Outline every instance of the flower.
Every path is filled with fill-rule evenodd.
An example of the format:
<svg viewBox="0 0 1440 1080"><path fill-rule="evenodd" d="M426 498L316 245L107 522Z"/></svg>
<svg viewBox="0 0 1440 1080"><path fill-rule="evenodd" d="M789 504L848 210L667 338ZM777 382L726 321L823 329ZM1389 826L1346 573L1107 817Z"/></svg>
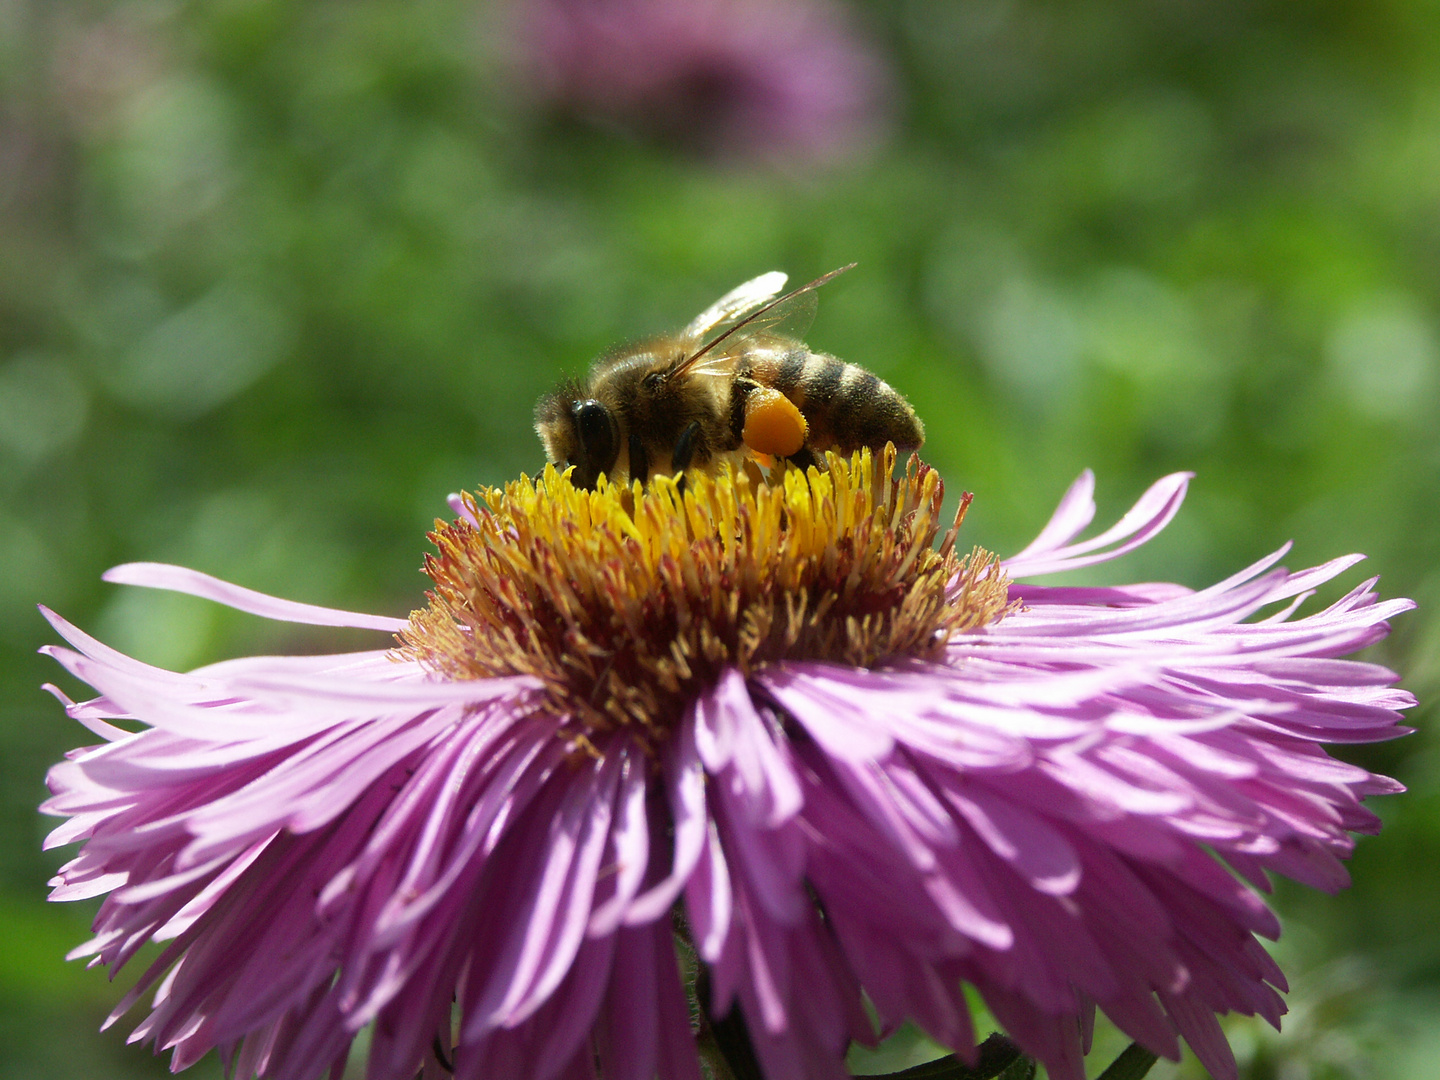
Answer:
<svg viewBox="0 0 1440 1080"><path fill-rule="evenodd" d="M72 647L46 650L101 696L66 710L104 740L52 769L47 812L68 817L48 843L84 845L56 877L55 900L107 895L83 955L118 970L150 939L164 949L111 1019L157 985L152 1010L132 1036L173 1051L176 1070L218 1047L238 1076L304 1078L342 1067L356 1034L371 1029L369 1077L526 1078L700 1076L685 970L711 1019L742 1024L766 1077L840 1078L849 1041L871 1042L908 1017L965 1057L976 1047L962 986L971 983L1017 1043L1059 1078L1080 1080L1095 1006L1146 1048L1173 1058L1182 1036L1217 1079L1237 1076L1216 1014L1259 1014L1278 1026L1286 980L1256 938L1280 930L1261 896L1273 871L1330 891L1344 886L1352 833L1379 829L1362 800L1400 785L1326 756L1319 743L1386 740L1412 700L1384 667L1336 658L1378 640L1409 600L1378 601L1372 578L1323 610L1297 616L1299 603L1359 557L1290 574L1272 556L1198 593L1169 583L1103 588L1016 584L1013 580L1111 560L1147 541L1178 511L1189 476L1159 480L1115 527L1073 543L1094 514L1090 473L1074 484L1035 543L1002 564L981 550L958 556L952 528L935 548L943 485L916 461L892 480L893 450L874 467L867 452L820 471L738 472L584 492L553 471L455 502L457 520L436 525L430 606L404 621L279 601L182 568L132 563L106 579L191 593L275 619L397 632L400 648L336 656L242 658L179 674L140 664L49 614Z"/></svg>
<svg viewBox="0 0 1440 1080"><path fill-rule="evenodd" d="M883 123L890 81L881 61L848 24L841 9L823 0L799 0L782 6L749 0L527 0L519 9L524 50L530 55L528 77L537 96L574 115L670 143L707 156L781 164L820 163L852 158L875 142Z"/></svg>

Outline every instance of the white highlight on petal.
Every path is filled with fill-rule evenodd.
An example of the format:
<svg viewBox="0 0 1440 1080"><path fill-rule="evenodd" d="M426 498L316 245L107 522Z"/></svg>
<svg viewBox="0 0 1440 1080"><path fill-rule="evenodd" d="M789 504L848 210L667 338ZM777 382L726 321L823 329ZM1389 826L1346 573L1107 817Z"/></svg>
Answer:
<svg viewBox="0 0 1440 1080"><path fill-rule="evenodd" d="M93 733L109 742L117 741L126 737L132 733L110 724L81 705L74 702L62 691L52 683L44 683L41 688L60 701L68 716L80 723Z"/></svg>
<svg viewBox="0 0 1440 1080"><path fill-rule="evenodd" d="M755 708L743 676L736 669L726 669L712 691L698 700L695 715L696 746L700 758L711 773L723 776L744 805L746 814L757 824L774 827L798 813L804 799L783 741L777 739Z"/></svg>
<svg viewBox="0 0 1440 1080"><path fill-rule="evenodd" d="M648 765L643 755L630 745L611 752L624 756L615 824L611 831L611 856L614 861L615 892L610 898L595 908L591 914L587 934L591 938L610 936L619 927L643 881L649 862L650 823L646 814L647 786L645 773Z"/></svg>
<svg viewBox="0 0 1440 1080"><path fill-rule="evenodd" d="M627 925L637 925L657 919L664 915L695 872L704 850L709 819L705 793L706 773L695 746L694 707L669 748L666 766L667 792L673 826L673 865L669 875L640 896L630 906L624 918Z"/></svg>
<svg viewBox="0 0 1440 1080"><path fill-rule="evenodd" d="M539 680L530 676L509 676L464 680L441 680L430 677L418 677L412 672L406 680L361 682L324 676L267 677L258 675L234 679L228 684L232 692L285 708L303 707L307 712L318 711L354 716L357 706L368 706L389 712L400 707L423 708L452 703L479 704L544 688Z"/></svg>

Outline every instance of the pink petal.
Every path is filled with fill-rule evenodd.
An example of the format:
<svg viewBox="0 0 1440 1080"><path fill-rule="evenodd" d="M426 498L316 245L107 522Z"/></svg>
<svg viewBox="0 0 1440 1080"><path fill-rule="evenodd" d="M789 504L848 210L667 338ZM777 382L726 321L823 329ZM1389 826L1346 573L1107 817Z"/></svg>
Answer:
<svg viewBox="0 0 1440 1080"><path fill-rule="evenodd" d="M407 620L345 611L275 598L184 567L155 563L129 563L112 568L102 575L107 582L134 585L184 593L215 601L244 612L276 620L314 625L371 629L395 633L408 626Z"/></svg>

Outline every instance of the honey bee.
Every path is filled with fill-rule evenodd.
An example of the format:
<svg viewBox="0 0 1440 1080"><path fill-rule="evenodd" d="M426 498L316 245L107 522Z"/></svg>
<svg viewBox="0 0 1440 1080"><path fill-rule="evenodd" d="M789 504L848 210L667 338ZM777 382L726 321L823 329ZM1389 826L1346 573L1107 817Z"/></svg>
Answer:
<svg viewBox="0 0 1440 1080"><path fill-rule="evenodd" d="M909 404L896 390L864 368L809 349L799 338L814 317L817 288L852 267L852 263L778 297L788 277L781 271L763 274L725 294L678 333L615 349L595 361L584 383L569 379L539 401L534 425L551 463L574 466L571 478L578 487L593 488L603 473L616 483L699 468L712 469L725 460L740 462L747 452L809 466L827 449L846 453L891 442L903 453L921 447L924 428Z"/></svg>

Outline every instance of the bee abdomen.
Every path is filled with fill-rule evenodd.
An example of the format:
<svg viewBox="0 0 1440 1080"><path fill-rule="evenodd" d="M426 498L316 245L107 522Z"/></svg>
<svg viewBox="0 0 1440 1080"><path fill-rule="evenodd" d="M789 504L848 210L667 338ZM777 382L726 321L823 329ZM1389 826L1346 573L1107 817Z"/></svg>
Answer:
<svg viewBox="0 0 1440 1080"><path fill-rule="evenodd" d="M834 449L847 454L863 447L878 448L891 441L901 451L915 450L924 442L923 427L908 402L895 389L868 370L827 355L795 349L780 363L775 386L800 408L810 426L809 446L816 451Z"/></svg>

